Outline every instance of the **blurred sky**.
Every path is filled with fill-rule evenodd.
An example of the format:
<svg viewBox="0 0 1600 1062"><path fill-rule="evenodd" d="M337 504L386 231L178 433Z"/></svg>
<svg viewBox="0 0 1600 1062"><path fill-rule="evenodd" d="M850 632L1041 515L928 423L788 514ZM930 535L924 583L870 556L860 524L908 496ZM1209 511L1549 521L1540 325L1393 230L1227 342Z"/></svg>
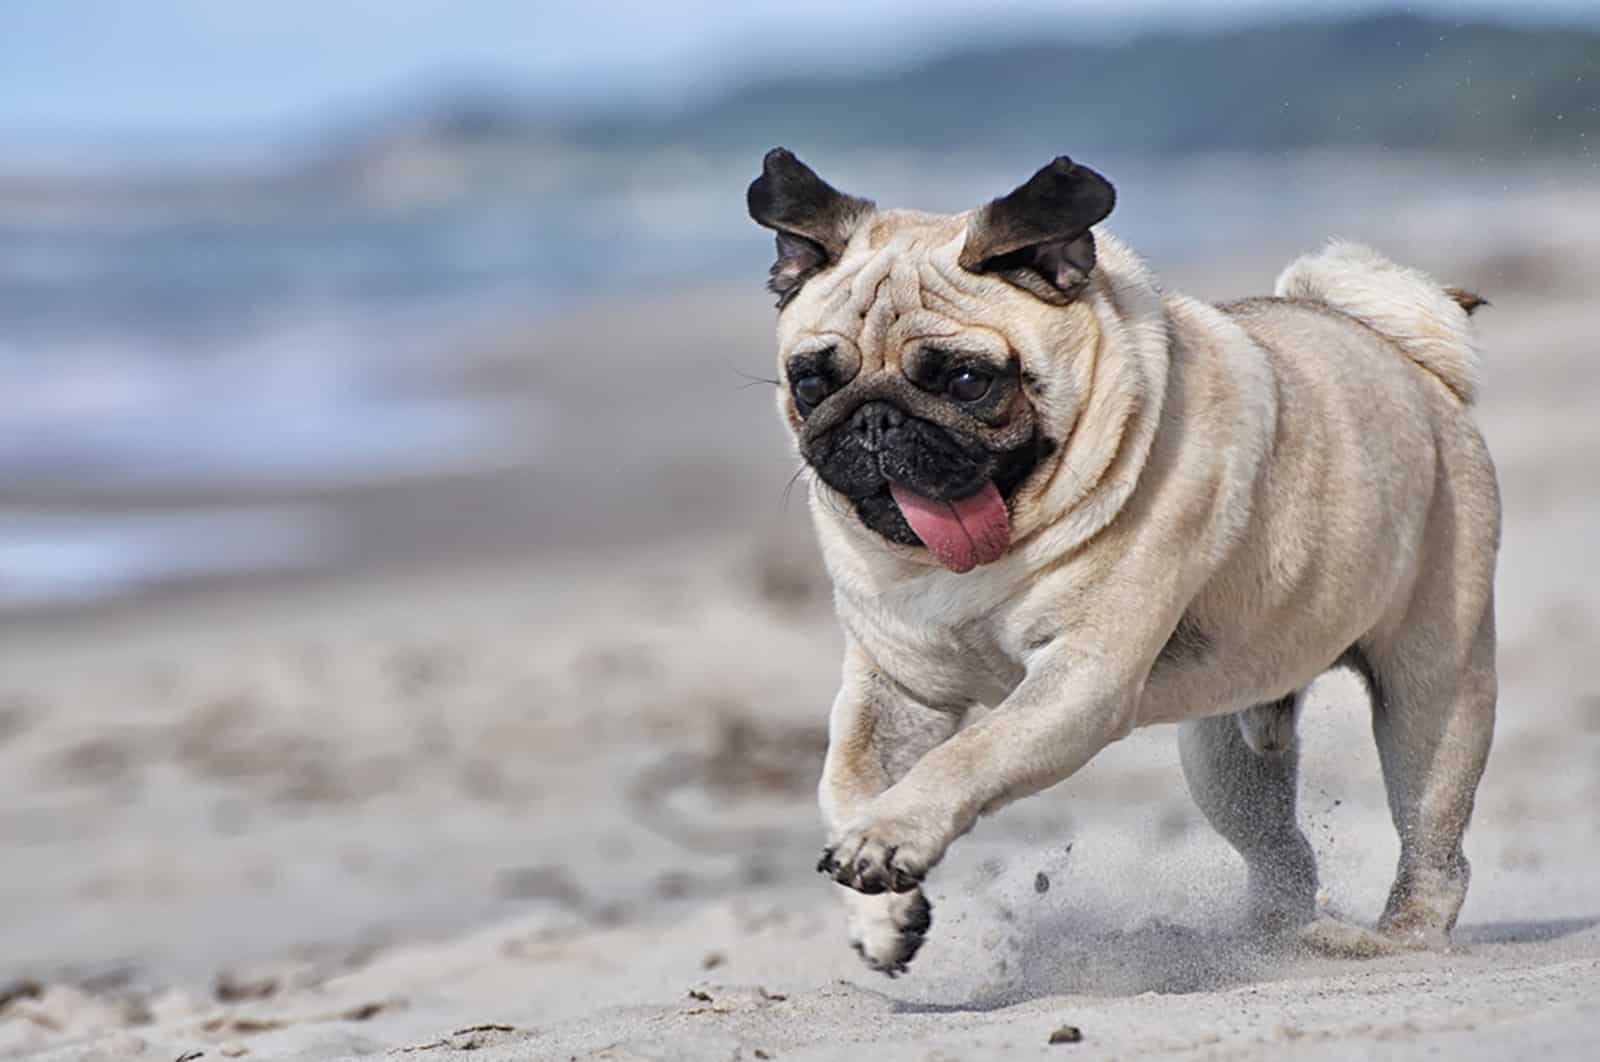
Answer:
<svg viewBox="0 0 1600 1062"><path fill-rule="evenodd" d="M304 134L331 120L353 119L443 90L495 89L528 93L556 107L642 100L670 103L737 78L771 69L830 68L869 62L905 61L954 38L985 34L1002 38L1041 23L1060 33L1107 35L1149 28L1207 26L1277 14L1309 15L1396 8L1374 0L1114 0L1092 15L1089 4L1020 0L808 0L804 3L604 0L559 4L528 0L9 0L0 0L0 139L11 143L135 136L244 138ZM1422 0L1402 10L1521 19L1600 19L1600 0Z"/></svg>

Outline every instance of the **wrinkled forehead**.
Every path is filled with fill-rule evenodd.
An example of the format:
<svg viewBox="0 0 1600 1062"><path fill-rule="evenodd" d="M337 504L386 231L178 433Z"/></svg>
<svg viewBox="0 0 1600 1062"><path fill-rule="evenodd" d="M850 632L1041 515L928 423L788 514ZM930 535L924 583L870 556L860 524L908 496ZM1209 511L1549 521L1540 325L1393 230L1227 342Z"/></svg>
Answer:
<svg viewBox="0 0 1600 1062"><path fill-rule="evenodd" d="M957 262L966 238L969 214L939 215L895 209L874 214L860 225L837 264L810 280L779 320L780 351L784 357L832 346L847 357L859 357L866 368L897 360L901 351L920 340L978 333L968 345L988 346L977 322L981 294L995 282L961 269ZM1005 346L995 335L992 345Z"/></svg>

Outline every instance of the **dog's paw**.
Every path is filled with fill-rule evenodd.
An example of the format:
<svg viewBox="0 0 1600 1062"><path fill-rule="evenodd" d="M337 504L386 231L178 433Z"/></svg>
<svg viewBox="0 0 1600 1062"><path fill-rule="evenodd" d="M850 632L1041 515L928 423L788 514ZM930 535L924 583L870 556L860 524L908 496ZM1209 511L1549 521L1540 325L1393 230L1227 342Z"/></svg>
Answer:
<svg viewBox="0 0 1600 1062"><path fill-rule="evenodd" d="M1438 876L1426 884L1410 874L1395 884L1378 924L1377 931L1407 950L1447 950L1450 945L1450 930L1464 898L1469 872L1462 858L1451 872Z"/></svg>
<svg viewBox="0 0 1600 1062"><path fill-rule="evenodd" d="M1401 949L1416 951L1443 951L1451 949L1450 931L1443 927L1433 910L1427 909L1415 914L1404 911L1397 913L1386 911L1378 924L1378 932Z"/></svg>
<svg viewBox="0 0 1600 1062"><path fill-rule="evenodd" d="M1298 928L1294 938L1302 949L1320 957L1342 959L1369 959L1385 957L1398 954L1405 950L1404 946L1387 936L1361 926L1326 916L1321 916Z"/></svg>
<svg viewBox="0 0 1600 1062"><path fill-rule="evenodd" d="M906 893L915 889L942 853L942 847L935 846L928 832L903 821L870 819L857 826L846 829L840 837L823 851L816 868L840 884L864 894L875 895L885 892Z"/></svg>
<svg viewBox="0 0 1600 1062"><path fill-rule="evenodd" d="M904 973L922 945L931 924L931 907L920 888L906 892L867 895L853 892L846 893L851 945L870 968L892 978Z"/></svg>

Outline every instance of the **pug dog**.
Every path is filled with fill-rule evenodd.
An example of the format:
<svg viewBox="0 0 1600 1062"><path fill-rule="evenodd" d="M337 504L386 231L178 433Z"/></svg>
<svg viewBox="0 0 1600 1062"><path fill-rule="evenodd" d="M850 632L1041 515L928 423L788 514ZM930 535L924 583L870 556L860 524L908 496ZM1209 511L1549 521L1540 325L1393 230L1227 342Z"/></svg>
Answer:
<svg viewBox="0 0 1600 1062"><path fill-rule="evenodd" d="M843 889L853 944L874 970L903 973L931 927L924 877L981 816L1065 780L1108 744L1145 725L1177 722L1184 775L1201 812L1246 861L1248 914L1264 930L1305 933L1316 921L1317 866L1296 818L1296 723L1304 689L1330 667L1354 667L1370 692L1373 725L1401 858L1374 940L1423 947L1445 943L1468 890L1469 866L1461 845L1491 741L1496 692L1493 581L1501 522L1495 469L1471 415L1479 364L1468 313L1482 301L1356 245L1337 243L1287 266L1271 295L1216 306L1163 290L1139 258L1100 226L1116 201L1112 185L1096 171L1060 156L1008 195L956 216L883 208L832 188L786 149L773 149L747 194L750 216L777 234L769 287L778 296L779 406L807 472L811 510L847 644L819 792L828 839L818 867Z"/></svg>

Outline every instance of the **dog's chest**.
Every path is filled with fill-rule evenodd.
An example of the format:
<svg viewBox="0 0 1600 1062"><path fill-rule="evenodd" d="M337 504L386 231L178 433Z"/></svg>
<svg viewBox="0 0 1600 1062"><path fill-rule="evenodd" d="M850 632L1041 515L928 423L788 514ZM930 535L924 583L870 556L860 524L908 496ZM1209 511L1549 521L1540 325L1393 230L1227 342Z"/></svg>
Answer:
<svg viewBox="0 0 1600 1062"><path fill-rule="evenodd" d="M994 705L1006 698L1024 676L1024 666L1002 637L1002 624L992 610L973 607L971 603L928 592L902 591L865 601L841 601L841 616L858 642L879 667L924 705L959 710L975 704Z"/></svg>

